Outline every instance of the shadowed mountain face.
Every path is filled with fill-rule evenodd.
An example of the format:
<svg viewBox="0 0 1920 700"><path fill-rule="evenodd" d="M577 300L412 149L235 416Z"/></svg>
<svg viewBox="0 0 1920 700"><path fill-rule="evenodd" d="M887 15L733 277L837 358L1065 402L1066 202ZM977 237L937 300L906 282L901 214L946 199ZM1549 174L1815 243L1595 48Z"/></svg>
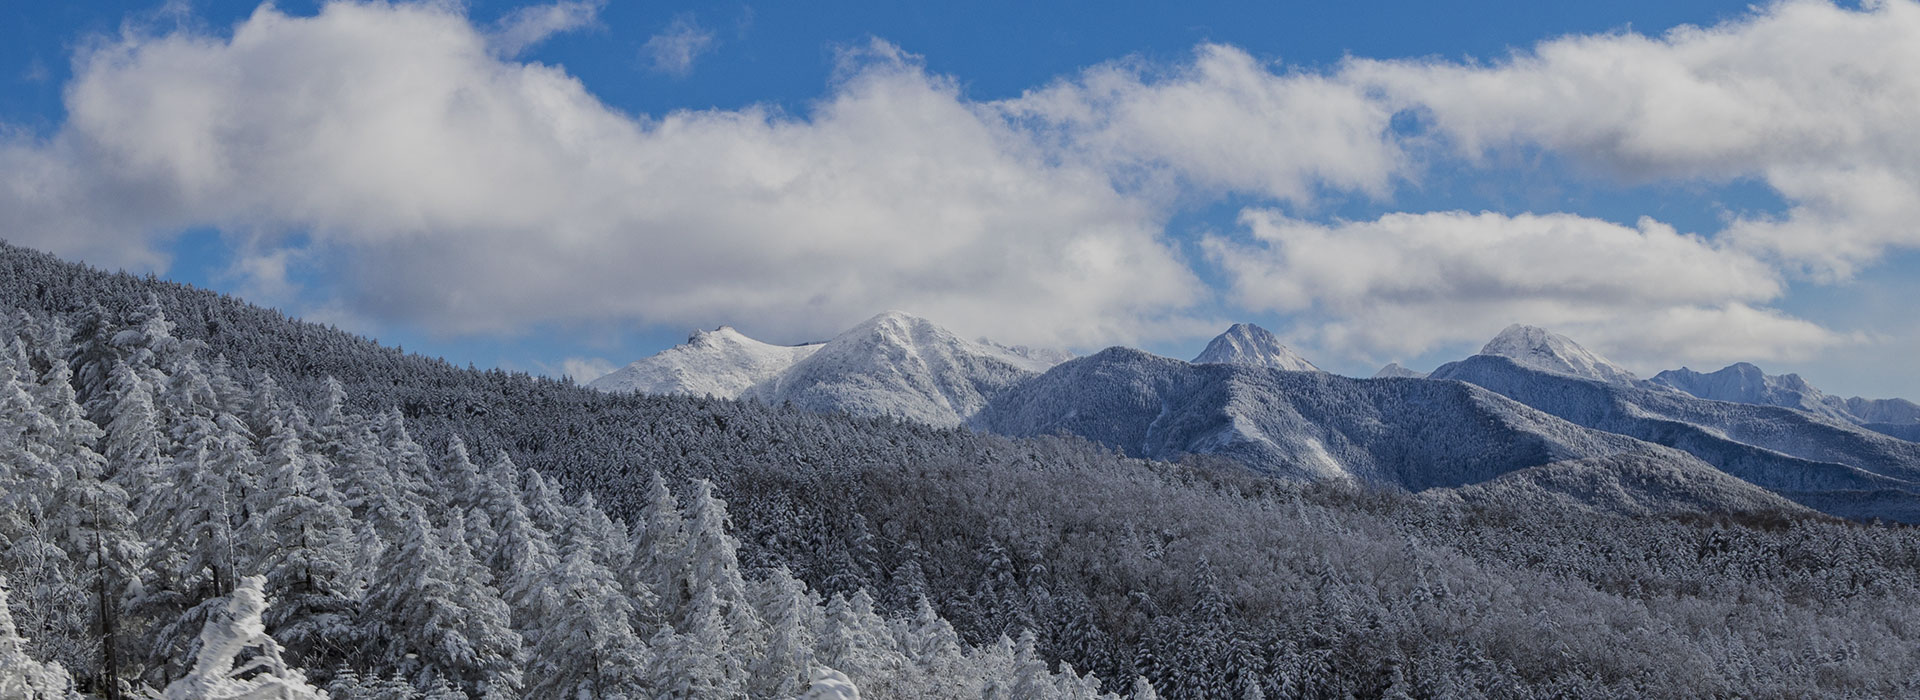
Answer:
<svg viewBox="0 0 1920 700"><path fill-rule="evenodd" d="M1671 476L1666 482L1710 484L1694 492L1666 488L1658 495L1635 496L1652 502L1731 494L1726 503L1744 508L1778 501L1751 485L1729 479L1690 456L1620 436L1582 428L1469 384L1412 379L1359 380L1317 372L1291 372L1220 364L1194 365L1121 347L1063 364L997 398L974 421L976 427L1017 437L1068 432L1120 449L1131 456L1167 459L1193 453L1228 457L1256 471L1272 475L1392 484L1414 490L1475 484L1531 467L1636 454L1636 465ZM1604 471L1605 463L1595 463L1587 472Z"/></svg>
<svg viewBox="0 0 1920 700"><path fill-rule="evenodd" d="M1478 355L1437 368L1432 377L1472 383L1573 423L1682 450L1730 474L1817 509L1848 517L1883 517L1911 521L1920 510L1920 445L1791 409L1708 400L1675 391L1628 386L1538 370L1501 356Z"/></svg>

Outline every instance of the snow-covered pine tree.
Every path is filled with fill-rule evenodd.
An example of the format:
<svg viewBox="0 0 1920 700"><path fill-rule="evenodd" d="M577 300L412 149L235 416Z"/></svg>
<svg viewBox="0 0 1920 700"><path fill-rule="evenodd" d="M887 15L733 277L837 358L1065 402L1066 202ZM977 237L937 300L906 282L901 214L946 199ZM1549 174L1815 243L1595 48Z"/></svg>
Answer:
<svg viewBox="0 0 1920 700"><path fill-rule="evenodd" d="M263 441L262 478L258 489L249 495L250 517L243 541L248 552L249 569L263 573L268 591L280 602L265 616L269 632L295 656L312 667L324 669L348 660L350 651L359 647L353 620L363 577L356 569L356 534L350 512L328 474L307 454L297 430L270 416Z"/></svg>
<svg viewBox="0 0 1920 700"><path fill-rule="evenodd" d="M662 627L651 641L655 656L649 677L652 691L662 698L691 699L719 698L728 700L746 697L747 673L743 662L729 647L730 632L711 588L702 588L695 601L689 604L685 631L676 633L672 627Z"/></svg>
<svg viewBox="0 0 1920 700"><path fill-rule="evenodd" d="M786 698L800 694L807 685L809 671L814 665L815 631L821 623L818 606L803 582L796 580L784 566L773 570L763 580L750 584L760 616L767 628L767 639L763 652L749 663L750 691L753 697Z"/></svg>
<svg viewBox="0 0 1920 700"><path fill-rule="evenodd" d="M712 484L704 479L695 482L695 493L688 509L686 552L688 585L694 592L693 605L708 603L718 605L730 633L728 644L731 653L742 659L758 656L764 643L764 625L755 615L747 596L745 579L739 567L738 543L729 532L730 524L725 502L714 494Z"/></svg>
<svg viewBox="0 0 1920 700"><path fill-rule="evenodd" d="M87 641L84 646L98 651L85 665L76 660L73 668L89 668L110 700L119 697L120 633L123 597L129 585L137 580L139 567L146 557L146 545L134 530L127 492L107 479L107 460L95 450L105 433L86 418L73 389L72 376L64 359L56 355L48 360L49 366L42 383L43 412L55 425L45 458L57 465L63 483L47 486L55 490L57 542L73 566L71 585L78 599L68 601L65 621L75 639Z"/></svg>
<svg viewBox="0 0 1920 700"><path fill-rule="evenodd" d="M399 520L395 537L381 557L362 610L369 616L371 647L367 650L423 685L431 678L445 678L476 695L512 697L521 686L521 636L511 628L509 609L486 579L490 577L466 547L463 538L436 534L424 510L416 504Z"/></svg>
<svg viewBox="0 0 1920 700"><path fill-rule="evenodd" d="M27 602L21 619L33 630L53 630L60 613L77 594L67 553L61 549L56 525L50 518L63 505L54 501L56 493L73 480L48 443L57 435L57 424L44 414L33 394L36 384L18 339L0 331L0 545L0 566L16 573L17 597ZM58 635L38 643L56 659L73 660L72 644Z"/></svg>
<svg viewBox="0 0 1920 700"><path fill-rule="evenodd" d="M566 533L559 563L547 572L545 584L555 603L536 623L539 629L533 634L527 662L528 697L567 700L571 698L644 698L648 649L632 627L632 601L626 597L613 573L594 558L592 537L586 524L578 521Z"/></svg>
<svg viewBox="0 0 1920 700"><path fill-rule="evenodd" d="M662 624L676 624L684 613L693 595L686 556L686 524L675 498L658 471L651 475L633 536L636 564L632 578L627 583L630 591L651 590L657 598L663 615Z"/></svg>
<svg viewBox="0 0 1920 700"><path fill-rule="evenodd" d="M521 501L518 485L519 471L505 453L501 453L482 478L484 497L477 512L484 513L496 532L492 550L479 553L495 576L503 599L508 603L513 627L521 631L527 643L536 643L542 621L561 605L547 579L547 574L558 566L558 557L550 535L535 524Z"/></svg>

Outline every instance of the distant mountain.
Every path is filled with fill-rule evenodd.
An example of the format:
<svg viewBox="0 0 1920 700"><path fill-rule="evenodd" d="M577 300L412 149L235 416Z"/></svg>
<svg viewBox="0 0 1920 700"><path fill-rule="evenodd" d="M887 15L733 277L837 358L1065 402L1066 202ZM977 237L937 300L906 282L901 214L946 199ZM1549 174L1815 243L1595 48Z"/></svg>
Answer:
<svg viewBox="0 0 1920 700"><path fill-rule="evenodd" d="M1522 366L1536 370L1618 384L1631 385L1640 381L1633 373L1586 349L1565 336L1534 326L1515 324L1505 329L1482 348L1479 354L1505 357Z"/></svg>
<svg viewBox="0 0 1920 700"><path fill-rule="evenodd" d="M621 369L592 381L587 386L604 391L663 395L678 394L734 399L739 398L752 386L773 378L820 349L824 344L783 346L764 343L750 338L730 327L722 326L713 331L695 331L685 343L632 363Z"/></svg>
<svg viewBox="0 0 1920 700"><path fill-rule="evenodd" d="M1655 464L1672 482L1712 485L1693 491L1663 489L1667 500L1735 494L1725 505L1715 501L1694 502L1691 510L1720 510L1721 505L1746 509L1777 500L1758 488L1725 477L1708 465L1679 452L1572 424L1475 386L1457 382L1361 380L1324 373L1287 372L1225 364L1192 364L1124 348L1114 348L1064 364L996 398L973 422L976 427L1017 437L1069 432L1119 449L1131 456L1170 460L1188 454L1220 455L1270 475L1392 484L1415 490L1476 484L1525 468L1638 454L1640 465ZM1631 510L1629 506L1608 503L1602 509ZM1630 501L1651 501L1653 496L1634 496Z"/></svg>
<svg viewBox="0 0 1920 700"><path fill-rule="evenodd" d="M944 427L956 426L984 406L991 396L1056 364L1061 354L966 340L922 318L896 311L879 314L824 343L796 346L771 345L750 338L730 328L695 333L686 344L665 350L588 384L592 388L615 392L704 395L791 404L816 411L836 411L861 416L891 416Z"/></svg>
<svg viewBox="0 0 1920 700"><path fill-rule="evenodd" d="M1428 374L1407 368L1395 362L1387 364L1374 374L1372 378L1426 378Z"/></svg>
<svg viewBox="0 0 1920 700"><path fill-rule="evenodd" d="M1840 421L1859 422L1846 408L1844 400L1829 396L1809 384L1796 374L1767 375L1757 366L1743 361L1711 373L1700 373L1684 367L1678 370L1666 370L1655 375L1651 381L1702 398L1748 404L1787 407Z"/></svg>
<svg viewBox="0 0 1920 700"><path fill-rule="evenodd" d="M1841 398L1824 393L1795 374L1767 375L1759 367L1742 361L1711 373L1700 373L1687 368L1663 371L1650 381L1703 398L1740 403L1786 407L1837 420L1854 423L1873 430L1909 440L1920 433L1920 405L1903 399Z"/></svg>
<svg viewBox="0 0 1920 700"><path fill-rule="evenodd" d="M1904 399L1867 399L1859 397L1844 399L1848 412L1865 424L1894 424L1913 425L1920 422L1920 404Z"/></svg>
<svg viewBox="0 0 1920 700"><path fill-rule="evenodd" d="M1605 372L1582 375L1542 368L1491 352L1442 366L1431 377L1472 383L1576 424L1683 450L1730 474L1804 504L1844 517L1910 518L1920 511L1920 445L1891 438L1844 422L1775 406L1751 405L1704 399L1649 383L1631 384L1601 379ZM1563 357L1599 357L1566 341L1557 350Z"/></svg>
<svg viewBox="0 0 1920 700"><path fill-rule="evenodd" d="M1201 354L1193 360L1193 364L1228 364L1293 371L1321 371L1318 367L1280 342L1276 336L1260 326L1244 323L1237 323L1211 341Z"/></svg>

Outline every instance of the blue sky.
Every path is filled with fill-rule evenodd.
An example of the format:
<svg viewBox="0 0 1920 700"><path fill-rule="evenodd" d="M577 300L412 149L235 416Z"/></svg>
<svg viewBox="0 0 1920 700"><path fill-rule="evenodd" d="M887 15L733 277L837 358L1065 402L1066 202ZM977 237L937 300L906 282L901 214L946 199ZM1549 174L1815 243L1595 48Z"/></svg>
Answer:
<svg viewBox="0 0 1920 700"><path fill-rule="evenodd" d="M814 340L888 307L918 312L969 335L1088 351L1120 343L1187 358L1229 321L1271 327L1326 368L1364 376L1389 359L1424 369L1467 353L1510 321L1559 329L1645 373L1685 363L1703 370L1745 358L1844 394L1920 396L1920 378L1907 367L1920 327L1907 303L1920 288L1920 236L1907 226L1920 173L1920 140L1910 135L1920 10L1904 0L1865 7L1804 2L1438 3L999 3L402 4L240 3L14 3L0 17L0 236L104 266L158 272L460 362L548 373L627 362L723 322L775 343Z"/></svg>

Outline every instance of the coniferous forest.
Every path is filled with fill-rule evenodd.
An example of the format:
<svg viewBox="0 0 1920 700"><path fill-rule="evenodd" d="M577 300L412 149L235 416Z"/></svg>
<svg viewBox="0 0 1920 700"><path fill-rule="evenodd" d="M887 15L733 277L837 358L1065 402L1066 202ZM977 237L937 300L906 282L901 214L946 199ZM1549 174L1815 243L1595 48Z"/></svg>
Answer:
<svg viewBox="0 0 1920 700"><path fill-rule="evenodd" d="M1539 503L1275 480L1223 461L1149 462L1068 437L1018 439L745 402L600 394L564 381L455 367L187 286L85 268L17 247L0 248L0 522L0 697L670 698L913 697L1899 697L1920 693L1920 537L1909 527L1846 522L1810 514L1630 517Z"/></svg>

